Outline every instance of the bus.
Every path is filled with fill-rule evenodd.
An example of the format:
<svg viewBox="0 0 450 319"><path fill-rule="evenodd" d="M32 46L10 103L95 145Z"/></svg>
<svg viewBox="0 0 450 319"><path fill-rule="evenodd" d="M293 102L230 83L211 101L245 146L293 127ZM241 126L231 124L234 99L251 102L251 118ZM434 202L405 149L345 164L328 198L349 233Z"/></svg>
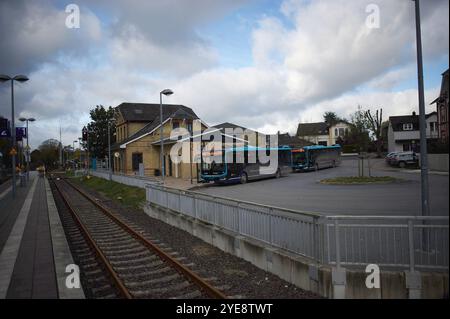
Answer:
<svg viewBox="0 0 450 319"><path fill-rule="evenodd" d="M244 184L248 181L272 177L278 178L290 172L292 164L291 148L287 146L272 148L266 148L247 146L242 147L237 147L210 152L204 152L201 158L201 167L200 178L202 182L214 182L218 183L237 182ZM257 153L261 151L265 151L267 156L272 152L277 151L278 163L274 171L269 163L260 163ZM255 152L255 161L249 161L248 151ZM205 161L205 157L209 157L209 161ZM241 158L244 160L238 161L237 158Z"/></svg>
<svg viewBox="0 0 450 319"><path fill-rule="evenodd" d="M293 171L303 171L318 170L323 168L334 167L341 163L341 146L338 144L330 146L324 146L320 145L306 146L302 148L292 150L292 167Z"/></svg>

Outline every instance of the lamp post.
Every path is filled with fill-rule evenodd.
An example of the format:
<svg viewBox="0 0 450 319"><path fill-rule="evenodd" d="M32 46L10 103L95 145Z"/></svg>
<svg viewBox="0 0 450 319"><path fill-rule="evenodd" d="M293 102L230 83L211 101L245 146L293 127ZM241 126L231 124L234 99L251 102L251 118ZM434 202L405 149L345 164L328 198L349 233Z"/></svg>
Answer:
<svg viewBox="0 0 450 319"><path fill-rule="evenodd" d="M164 90L160 92L160 149L161 147L160 154L161 169L162 177L162 181L164 185L165 173L165 163L163 155L163 149L164 145L163 138L163 121L162 102L162 95L164 95L168 96L173 94L173 91L169 89L164 89Z"/></svg>
<svg viewBox="0 0 450 319"><path fill-rule="evenodd" d="M11 124L12 128L11 129L11 133L13 149L16 150L16 138L15 125L14 104L14 80L22 83L28 81L28 77L21 75L17 75L13 77L6 75L0 75L0 82L12 81L11 82ZM16 160L15 155L12 155L12 195L15 199L16 191Z"/></svg>
<svg viewBox="0 0 450 319"><path fill-rule="evenodd" d="M426 136L426 121L425 112L424 89L423 73L422 50L421 36L420 13L420 0L415 0L415 10L416 32L417 59L418 79L419 114L420 138L420 155L421 177L421 188L422 210L422 216L430 216L429 203L428 171L427 145Z"/></svg>
<svg viewBox="0 0 450 319"><path fill-rule="evenodd" d="M36 120L33 118L26 118L22 117L18 119L22 122L26 122L26 130L27 138L26 155L27 173L27 181L29 181L29 173L30 167L29 169L30 157L29 138L29 122L33 122Z"/></svg>

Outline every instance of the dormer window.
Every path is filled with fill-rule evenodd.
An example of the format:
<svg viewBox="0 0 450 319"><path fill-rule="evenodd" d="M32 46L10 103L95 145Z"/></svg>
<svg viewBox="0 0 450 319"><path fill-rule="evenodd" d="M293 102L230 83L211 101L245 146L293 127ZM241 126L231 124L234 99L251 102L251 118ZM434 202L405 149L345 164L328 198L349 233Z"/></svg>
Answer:
<svg viewBox="0 0 450 319"><path fill-rule="evenodd" d="M411 123L404 123L403 126L403 130L405 131L409 131L413 130L413 124Z"/></svg>

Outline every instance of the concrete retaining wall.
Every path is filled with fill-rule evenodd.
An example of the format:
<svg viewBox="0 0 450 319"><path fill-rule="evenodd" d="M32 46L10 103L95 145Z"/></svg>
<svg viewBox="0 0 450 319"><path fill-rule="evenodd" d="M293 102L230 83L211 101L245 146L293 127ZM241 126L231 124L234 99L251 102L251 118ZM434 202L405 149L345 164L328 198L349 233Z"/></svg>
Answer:
<svg viewBox="0 0 450 319"><path fill-rule="evenodd" d="M429 170L438 171L449 172L449 154L428 154L428 162Z"/></svg>
<svg viewBox="0 0 450 319"><path fill-rule="evenodd" d="M337 289L341 283L334 275L331 267L318 265L303 257L269 246L264 243L244 237L229 231L168 209L147 203L144 209L149 216L158 219L183 230L224 251L239 257L253 264L259 268L272 273L289 282L303 289L317 293L322 296L329 298L373 298L378 299L409 298L413 297L406 279L407 273L399 271L395 272L382 271L380 278L381 288L368 289L365 284L367 274L360 270L344 270L342 290ZM419 273L420 298L443 298L448 297L448 273Z"/></svg>
<svg viewBox="0 0 450 319"><path fill-rule="evenodd" d="M154 182L153 180L136 176L128 176L124 175L112 174L112 180L116 182L131 186L133 186L145 189L145 185L150 182ZM108 172L96 171L90 171L91 175L101 178L109 180L109 174Z"/></svg>

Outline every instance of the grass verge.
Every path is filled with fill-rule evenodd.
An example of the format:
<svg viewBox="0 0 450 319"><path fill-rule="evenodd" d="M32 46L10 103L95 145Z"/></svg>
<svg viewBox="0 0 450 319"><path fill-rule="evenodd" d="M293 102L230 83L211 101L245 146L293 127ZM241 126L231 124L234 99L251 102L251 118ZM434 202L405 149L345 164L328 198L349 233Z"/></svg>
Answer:
<svg viewBox="0 0 450 319"><path fill-rule="evenodd" d="M145 190L140 188L126 185L112 181L107 180L91 176L88 180L86 177L84 177L76 180L80 181L81 179L81 184L98 192L112 200L119 203L123 204L123 205L137 209L141 209L145 203Z"/></svg>
<svg viewBox="0 0 450 319"><path fill-rule="evenodd" d="M387 176L381 176L371 177L363 176L365 177L351 176L347 176L343 177L338 177L326 179L319 181L323 184L339 185L362 184L367 184L386 183L390 183L395 182L400 180L398 179L393 177Z"/></svg>

